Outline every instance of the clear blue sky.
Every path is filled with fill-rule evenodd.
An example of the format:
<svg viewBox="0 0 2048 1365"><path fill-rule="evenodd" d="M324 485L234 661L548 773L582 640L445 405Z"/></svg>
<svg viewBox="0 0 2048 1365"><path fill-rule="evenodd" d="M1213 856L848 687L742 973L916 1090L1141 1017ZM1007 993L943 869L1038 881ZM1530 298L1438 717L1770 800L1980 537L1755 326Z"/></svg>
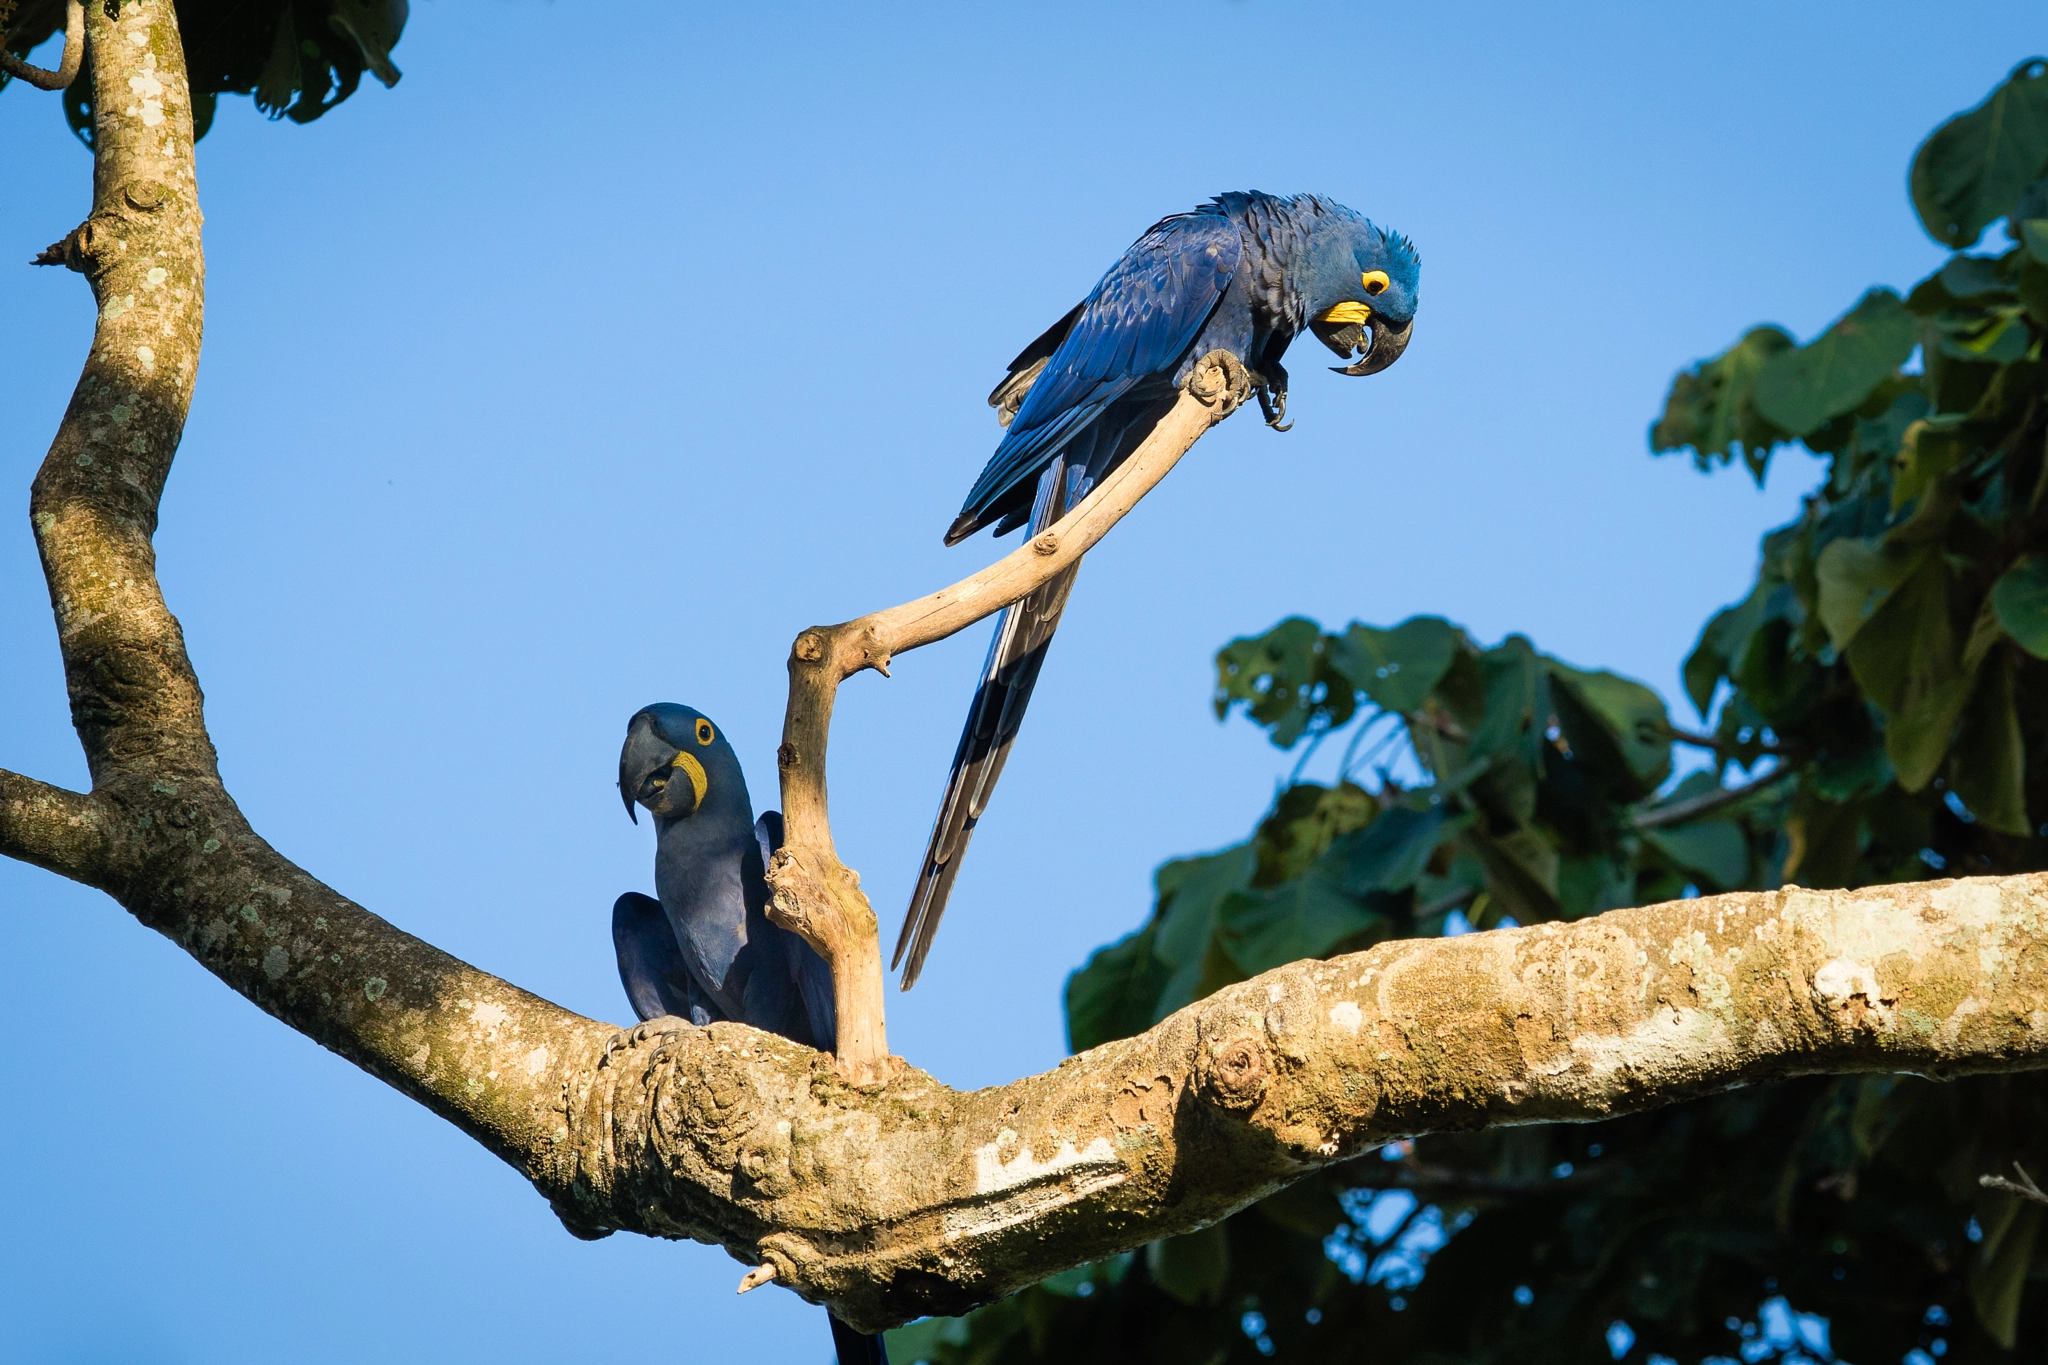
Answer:
<svg viewBox="0 0 2048 1365"><path fill-rule="evenodd" d="M651 886L651 832L626 822L612 784L624 719L650 700L689 701L722 722L745 756L757 806L771 804L786 652L795 631L922 593L987 561L987 539L947 552L939 539L998 434L982 398L1011 353L1069 307L1146 224L1227 187L1323 191L1414 237L1425 260L1417 340L1393 371L1354 382L1297 353L1291 434L1240 417L1217 432L1087 562L1021 741L920 988L890 1001L894 1048L956 1086L1001 1082L1059 1059L1063 975L1145 914L1156 863L1243 837L1292 759L1208 710L1213 648L1289 613L1389 623L1422 611L1645 678L1677 698L1676 667L1704 618L1748 585L1758 534L1792 515L1817 466L1789 456L1767 489L1648 457L1644 434L1673 371L1768 319L1809 337L1873 283L1908 284L1940 259L1906 209L1904 171L1916 140L2048 42L2037 5L1292 5L1263 0L990 6L441 3L415 6L394 92L373 85L315 126L271 125L229 99L199 154L209 257L208 337L192 419L163 506L160 573L201 675L226 778L256 827L300 864L404 928L572 1009L627 1020L607 937L614 895ZM778 1289L734 1299L740 1268L719 1250L626 1237L576 1243L521 1180L450 1127L256 1011L102 896L0 863L0 1085L9 1210L0 1223L0 1358L39 1362L825 1360L823 1317ZM14 87L0 111L0 765L82 786L25 495L87 347L93 312L79 278L23 264L85 212L90 168L50 97ZM831 766L836 836L894 934L986 636L981 627L843 690Z"/></svg>

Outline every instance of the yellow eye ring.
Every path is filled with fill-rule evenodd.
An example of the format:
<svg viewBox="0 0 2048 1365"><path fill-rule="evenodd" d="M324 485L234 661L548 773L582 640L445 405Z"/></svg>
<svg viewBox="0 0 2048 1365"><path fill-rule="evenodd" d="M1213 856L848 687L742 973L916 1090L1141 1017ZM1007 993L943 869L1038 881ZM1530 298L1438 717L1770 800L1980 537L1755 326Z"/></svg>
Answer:
<svg viewBox="0 0 2048 1365"><path fill-rule="evenodd" d="M708 720L699 717L695 726L695 738L700 746L708 746L713 742L716 736L715 730Z"/></svg>
<svg viewBox="0 0 2048 1365"><path fill-rule="evenodd" d="M1385 291L1391 284L1390 276L1384 271L1375 270L1364 273L1360 278L1366 294L1375 296Z"/></svg>

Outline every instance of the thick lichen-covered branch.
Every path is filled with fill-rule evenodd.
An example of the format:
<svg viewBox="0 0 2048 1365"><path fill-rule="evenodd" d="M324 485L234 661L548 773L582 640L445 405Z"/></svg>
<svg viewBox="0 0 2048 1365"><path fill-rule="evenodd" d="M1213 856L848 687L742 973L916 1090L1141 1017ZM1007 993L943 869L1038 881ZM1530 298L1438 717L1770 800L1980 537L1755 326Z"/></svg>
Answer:
<svg viewBox="0 0 2048 1365"><path fill-rule="evenodd" d="M830 832L825 773L831 715L840 683L868 668L886 673L893 657L941 640L1029 595L1073 565L1152 489L1207 430L1229 416L1252 393L1253 379L1234 354L1219 350L1204 356L1193 366L1177 400L1135 450L1069 513L994 564L930 595L840 624L806 629L795 640L788 664L790 682L783 740L778 753L786 842L769 871L777 922L802 936L831 963L835 985L841 1068L850 1079L874 1081L889 1071L884 1020L884 985L877 922L854 872L839 861Z"/></svg>
<svg viewBox="0 0 2048 1365"><path fill-rule="evenodd" d="M587 1223L704 1237L707 1223L759 1229L751 1256L775 1266L775 1277L867 1327L969 1307L1076 1264L1212 1222L1317 1168L1416 1133L1518 1123L1594 1120L1790 1074L1909 1071L1938 1076L2048 1065L2048 875L1826 892L1741 893L1612 912L1580 922L1386 944L1364 954L1293 965L1226 989L1137 1037L1096 1048L1041 1076L965 1095L911 1071L876 1089L849 1089L825 1060L738 1026L680 1027L620 1056L570 1127L578 1146L593 1123L607 1137L610 1180L581 1189Z"/></svg>

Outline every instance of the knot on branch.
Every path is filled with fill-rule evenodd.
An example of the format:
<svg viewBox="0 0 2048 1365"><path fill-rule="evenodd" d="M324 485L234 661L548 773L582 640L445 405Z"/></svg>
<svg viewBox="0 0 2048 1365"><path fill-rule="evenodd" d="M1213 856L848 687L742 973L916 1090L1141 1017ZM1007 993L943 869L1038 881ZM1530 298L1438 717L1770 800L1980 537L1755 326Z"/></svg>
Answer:
<svg viewBox="0 0 2048 1365"><path fill-rule="evenodd" d="M1236 355L1220 349L1206 354L1196 364L1183 386L1185 391L1206 405L1216 409L1218 422L1228 416L1253 394L1255 386L1253 377Z"/></svg>
<svg viewBox="0 0 2048 1365"><path fill-rule="evenodd" d="M773 923L800 936L831 963L852 946L864 923L868 936L875 933L873 912L859 886L858 874L828 855L820 856L798 846L786 845L774 853L765 871L772 895L767 914Z"/></svg>
<svg viewBox="0 0 2048 1365"><path fill-rule="evenodd" d="M1270 1071L1262 1041L1249 1037L1239 1037L1206 1049L1200 1058L1202 1088L1220 1107L1243 1113L1255 1108L1263 1097L1269 1081Z"/></svg>

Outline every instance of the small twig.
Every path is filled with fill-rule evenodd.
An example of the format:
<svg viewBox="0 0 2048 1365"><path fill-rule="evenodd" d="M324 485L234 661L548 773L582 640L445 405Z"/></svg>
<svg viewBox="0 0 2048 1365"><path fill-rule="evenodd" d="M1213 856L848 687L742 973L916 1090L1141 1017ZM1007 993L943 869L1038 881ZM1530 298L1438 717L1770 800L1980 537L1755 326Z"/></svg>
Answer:
<svg viewBox="0 0 2048 1365"><path fill-rule="evenodd" d="M1333 731L1326 725L1315 730L1310 737L1310 742L1291 770L1288 779L1288 786L1292 787L1299 783L1302 773L1325 739Z"/></svg>
<svg viewBox="0 0 2048 1365"><path fill-rule="evenodd" d="M736 1294L744 1294L774 1280L778 1273L775 1265L771 1262L765 1262L746 1274L738 1285Z"/></svg>
<svg viewBox="0 0 2048 1365"><path fill-rule="evenodd" d="M1999 1176L1981 1175L1978 1182L1981 1187L1994 1189L2048 1206L2048 1192L2044 1192L2016 1160L2012 1166L2021 1179L2017 1183Z"/></svg>
<svg viewBox="0 0 2048 1365"><path fill-rule="evenodd" d="M1359 746L1371 730L1382 720L1392 715L1397 721L1403 719L1395 713L1383 710L1377 710L1370 714L1358 725L1346 746L1338 767L1338 780L1340 784L1349 780Z"/></svg>
<svg viewBox="0 0 2048 1365"><path fill-rule="evenodd" d="M1796 752L1794 747L1759 740L1747 743L1725 740L1717 736L1681 730L1675 727L1665 726L1662 731L1664 737L1672 742L1716 752L1747 750L1766 755L1784 755Z"/></svg>
<svg viewBox="0 0 2048 1365"><path fill-rule="evenodd" d="M795 640L788 663L790 682L783 741L778 753L787 841L770 863L771 920L806 939L832 966L841 1074L856 1083L874 1083L891 1071L884 1025L884 988L877 921L854 873L837 858L828 822L825 765L831 715L839 684L866 668L885 671L893 656L941 640L1029 595L1075 563L1172 468L1198 438L1252 395L1252 379L1236 356L1219 349L1198 360L1174 405L1160 417L1142 443L1067 515L979 573L920 599L836 625L807 628Z"/></svg>
<svg viewBox="0 0 2048 1365"><path fill-rule="evenodd" d="M1720 789L1693 797L1637 812L1631 821L1635 828L1645 830L1687 823L1719 809L1733 805L1790 776L1796 771L1791 765L1780 765L1767 774L1735 787Z"/></svg>
<svg viewBox="0 0 2048 1365"><path fill-rule="evenodd" d="M81 0L68 0L66 11L65 42L59 67L53 71L37 67L26 62L4 47L0 47L0 72L42 90L55 91L67 88L77 76L81 66L85 41L84 15Z"/></svg>

